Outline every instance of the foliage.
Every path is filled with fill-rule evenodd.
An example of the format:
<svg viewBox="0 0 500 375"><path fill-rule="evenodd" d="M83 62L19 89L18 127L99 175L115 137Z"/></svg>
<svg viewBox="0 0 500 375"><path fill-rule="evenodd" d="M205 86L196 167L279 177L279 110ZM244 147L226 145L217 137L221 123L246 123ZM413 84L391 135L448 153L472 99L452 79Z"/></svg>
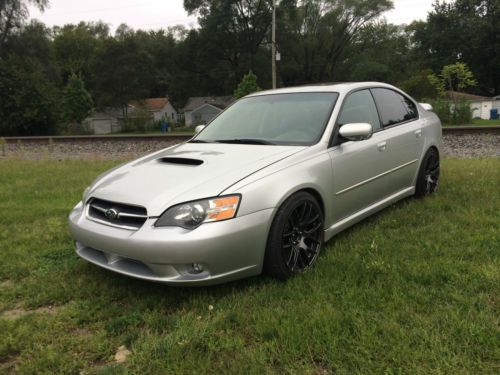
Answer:
<svg viewBox="0 0 500 375"><path fill-rule="evenodd" d="M398 83L398 87L399 87L410 95L414 98L419 101L426 99L433 99L437 98L438 94L438 90L436 89L435 84L430 77L434 77L431 70L427 69L416 73L405 80Z"/></svg>
<svg viewBox="0 0 500 375"><path fill-rule="evenodd" d="M500 284L498 209L500 205L500 158L463 160L444 160L439 191L433 197L421 200L407 199L348 229L329 242L314 269L288 282L259 277L215 287L178 288L132 279L97 267L79 259L74 253L74 244L67 231L67 214L96 175L112 167L116 162L94 160L56 161L26 161L0 160L0 307L0 373L16 373L189 374L202 372L240 374L355 374L416 374L449 373L492 374L498 372L498 327ZM116 364L112 358L122 344L132 352L125 364ZM13 310L22 316L10 320L5 317Z"/></svg>
<svg viewBox="0 0 500 375"><path fill-rule="evenodd" d="M245 96L254 92L259 91L261 90L257 83L257 77L252 71L248 71L250 72L244 76L238 86L234 92L234 97L237 99L241 98Z"/></svg>
<svg viewBox="0 0 500 375"><path fill-rule="evenodd" d="M85 82L87 87L91 87L95 77L93 70L98 51L103 46L103 41L109 38L109 27L102 23L89 23L81 22L77 25L68 24L61 27L54 27L53 34L53 48L63 80L66 80L73 72L81 77Z"/></svg>
<svg viewBox="0 0 500 375"><path fill-rule="evenodd" d="M159 127L155 129L155 124L152 117L151 113L147 109L143 108L139 108L127 116L121 130L124 132L145 133L153 129L155 130L159 130Z"/></svg>
<svg viewBox="0 0 500 375"><path fill-rule="evenodd" d="M42 66L36 62L28 63L14 56L0 59L0 90L1 94L0 107L0 136L55 134L60 117L58 101L59 97L58 88L46 76Z"/></svg>
<svg viewBox="0 0 500 375"><path fill-rule="evenodd" d="M125 36L120 39L108 39L104 41L103 46L97 55L95 67L97 102L100 107L122 107L126 118L127 115L127 105L130 101L143 99L149 96L149 89L154 79L153 60L151 55L141 44L138 39L131 36Z"/></svg>
<svg viewBox="0 0 500 375"><path fill-rule="evenodd" d="M323 0L304 0L299 2L286 1L280 6L277 43L283 57L282 79L285 85L342 80L342 76L338 72L342 56L360 31L384 12L392 8L394 2L387 0L357 0L345 1Z"/></svg>
<svg viewBox="0 0 500 375"><path fill-rule="evenodd" d="M470 87L476 86L477 84L473 74L469 69L467 65L463 63L457 63L449 65L443 67L439 76L432 74L430 74L428 78L440 95L443 96L446 90L450 91L461 92Z"/></svg>
<svg viewBox="0 0 500 375"><path fill-rule="evenodd" d="M434 111L438 116L443 124L448 125L465 125L471 124L472 120L472 111L470 106L470 102L463 100L458 100L454 102L449 100L439 99L431 102Z"/></svg>
<svg viewBox="0 0 500 375"><path fill-rule="evenodd" d="M28 5L33 5L42 10L47 6L49 0L0 0L0 59L4 54L4 45L11 34L21 28L25 20L28 16Z"/></svg>
<svg viewBox="0 0 500 375"><path fill-rule="evenodd" d="M85 88L82 79L73 73L69 78L68 83L65 89L62 101L63 114L66 121L81 124L86 117L90 114L93 107L92 97Z"/></svg>
<svg viewBox="0 0 500 375"><path fill-rule="evenodd" d="M477 77L480 91L489 95L500 92L500 61L498 57L500 53L500 21L500 2L496 0L456 0L452 2L436 1L433 10L428 15L426 22L416 22L410 26L416 51L421 63L436 72L443 66L453 64L458 61L468 65Z"/></svg>
<svg viewBox="0 0 500 375"><path fill-rule="evenodd" d="M439 94L440 98L434 102L433 108L444 124L451 125L470 124L472 119L472 111L470 107L470 102L457 98L454 92L460 92L469 87L475 86L477 82L474 78L473 74L464 63L457 63L443 67L439 75L430 74L428 78L431 83ZM445 92L450 90L451 94L447 96Z"/></svg>
<svg viewBox="0 0 500 375"><path fill-rule="evenodd" d="M411 61L407 36L403 27L390 24L384 21L381 21L368 24L360 30L354 38L352 44L345 49L344 57L347 61L346 68L349 81L377 81L395 84L401 80L408 78L406 70L401 69L401 66L411 67Z"/></svg>

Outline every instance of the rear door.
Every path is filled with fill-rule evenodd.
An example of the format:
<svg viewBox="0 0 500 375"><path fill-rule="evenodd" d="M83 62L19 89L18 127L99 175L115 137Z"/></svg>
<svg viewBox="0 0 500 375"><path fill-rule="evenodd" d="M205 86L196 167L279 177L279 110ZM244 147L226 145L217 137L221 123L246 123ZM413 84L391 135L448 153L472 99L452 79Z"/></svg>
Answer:
<svg viewBox="0 0 500 375"><path fill-rule="evenodd" d="M387 170L391 172L388 174L386 195L389 195L412 185L419 165L419 159L423 145L422 130L423 120L419 119L417 107L413 101L395 90L384 88L373 88L371 91L375 100L382 124L382 131L385 136L386 142Z"/></svg>

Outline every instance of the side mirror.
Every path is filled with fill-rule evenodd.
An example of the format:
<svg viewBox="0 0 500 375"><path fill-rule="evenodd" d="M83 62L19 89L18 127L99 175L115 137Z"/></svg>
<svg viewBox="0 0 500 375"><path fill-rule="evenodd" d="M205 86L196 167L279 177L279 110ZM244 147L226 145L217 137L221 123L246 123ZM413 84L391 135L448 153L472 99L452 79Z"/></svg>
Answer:
<svg viewBox="0 0 500 375"><path fill-rule="evenodd" d="M368 123L349 123L341 126L339 130L339 135L342 137L351 141L359 141L364 140L370 138L373 132L372 125Z"/></svg>
<svg viewBox="0 0 500 375"><path fill-rule="evenodd" d="M427 111L433 111L433 106L431 104L427 103L419 103L422 108Z"/></svg>
<svg viewBox="0 0 500 375"><path fill-rule="evenodd" d="M195 127L195 135L201 132L205 127L205 125L199 125Z"/></svg>

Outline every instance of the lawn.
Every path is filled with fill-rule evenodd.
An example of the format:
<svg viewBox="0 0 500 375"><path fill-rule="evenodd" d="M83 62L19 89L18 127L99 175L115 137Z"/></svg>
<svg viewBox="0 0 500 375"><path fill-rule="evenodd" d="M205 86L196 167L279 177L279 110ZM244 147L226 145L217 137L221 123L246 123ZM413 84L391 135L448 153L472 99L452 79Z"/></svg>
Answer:
<svg viewBox="0 0 500 375"><path fill-rule="evenodd" d="M500 119L492 120L477 119L473 119L472 122L473 125L488 126L500 126Z"/></svg>
<svg viewBox="0 0 500 375"><path fill-rule="evenodd" d="M175 288L135 280L100 269L77 258L66 225L68 212L94 177L115 163L98 161L0 161L0 373L91 373L114 374L248 373L351 374L355 373L418 374L498 373L500 340L500 159L448 160L443 163L441 188L435 196L423 200L407 199L342 233L331 241L314 269L284 284L264 276L209 288ZM123 346L131 353L122 364L114 360L118 349Z"/></svg>

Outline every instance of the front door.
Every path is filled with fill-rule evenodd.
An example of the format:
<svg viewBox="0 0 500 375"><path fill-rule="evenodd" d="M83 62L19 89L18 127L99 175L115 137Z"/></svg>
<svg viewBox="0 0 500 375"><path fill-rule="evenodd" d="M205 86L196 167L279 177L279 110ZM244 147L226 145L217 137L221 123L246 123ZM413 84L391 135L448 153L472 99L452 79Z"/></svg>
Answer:
<svg viewBox="0 0 500 375"><path fill-rule="evenodd" d="M371 93L369 89L364 89L349 94L344 101L336 126L340 127L348 123L371 123L374 133L370 139L359 141L341 141L330 148L329 153L331 158L333 173L332 183L333 189L332 205L331 210L334 223L360 210L381 199L386 195L387 187L387 173L388 167L387 146L388 142L387 135L381 128L379 116Z"/></svg>

